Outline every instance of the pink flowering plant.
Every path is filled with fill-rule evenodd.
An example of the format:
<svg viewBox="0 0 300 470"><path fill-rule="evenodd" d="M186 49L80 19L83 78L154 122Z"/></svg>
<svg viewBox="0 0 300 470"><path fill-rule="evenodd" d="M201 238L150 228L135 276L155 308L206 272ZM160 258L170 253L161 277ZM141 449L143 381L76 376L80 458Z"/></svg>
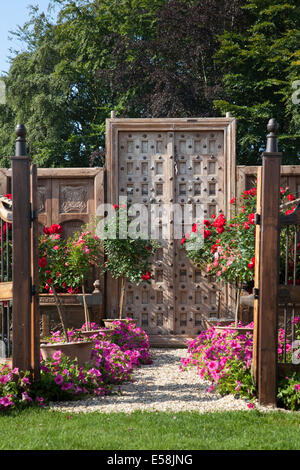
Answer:
<svg viewBox="0 0 300 470"><path fill-rule="evenodd" d="M150 343L149 338L146 332L135 324L132 318L128 318L123 322L116 320L112 322L111 328L104 328L99 331L95 331L95 335L91 336L91 338L101 341L109 341L121 348L122 352L129 351L136 351L135 357L138 359L137 364L150 364L152 361L149 350L150 350ZM93 325L93 329L98 330L99 326L95 323Z"/></svg>
<svg viewBox="0 0 300 470"><path fill-rule="evenodd" d="M202 332L197 338L188 342L188 357L182 359L181 370L183 371L190 367L195 366L200 377L210 382L209 391L215 390L224 395L229 393L250 399L255 398L255 387L252 379L251 370L253 340L251 331L241 335L235 330L219 330L213 327Z"/></svg>
<svg viewBox="0 0 300 470"><path fill-rule="evenodd" d="M196 368L197 372L208 384L208 391L216 391L222 395L231 394L249 400L249 408L254 407L253 402L256 396L256 389L252 375L253 334L251 330L244 333L234 329L219 329L211 327L192 340L188 341L188 356L182 359L180 368L182 372L192 367ZM300 410L300 373L294 372L279 380L277 397L279 406L294 410ZM281 327L278 332L278 358L279 362L291 363L294 351L291 342L287 340L285 332ZM293 319L295 339L300 340L300 316ZM254 323L245 326L251 329ZM296 359L300 359L299 352ZM240 322L239 327L244 326Z"/></svg>
<svg viewBox="0 0 300 470"><path fill-rule="evenodd" d="M59 351L54 354L52 359L41 360L41 373L40 380L30 383L29 372L23 373L6 365L0 368L0 412L14 409L18 409L31 405L45 406L51 401L77 400L89 396L101 396L122 392L121 386L124 382L131 381L134 369L142 364L150 362L148 337L144 331L140 329L130 320L124 324L116 324L116 331L112 338L104 331L101 336L95 330L94 345L91 360L83 366L78 366L77 360L72 360ZM71 341L86 328L68 332ZM61 342L60 332L54 332L53 337L53 342ZM98 330L98 325L92 323L91 328Z"/></svg>

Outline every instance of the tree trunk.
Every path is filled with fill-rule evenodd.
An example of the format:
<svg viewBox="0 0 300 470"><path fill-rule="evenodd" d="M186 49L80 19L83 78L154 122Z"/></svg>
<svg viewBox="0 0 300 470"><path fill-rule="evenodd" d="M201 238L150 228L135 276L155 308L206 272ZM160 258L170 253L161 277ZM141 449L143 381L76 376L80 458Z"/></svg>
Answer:
<svg viewBox="0 0 300 470"><path fill-rule="evenodd" d="M87 306L85 292L84 283L82 283L82 292L83 296L84 312L85 316L86 330L87 332L90 328L90 318L88 308Z"/></svg>
<svg viewBox="0 0 300 470"><path fill-rule="evenodd" d="M53 296L54 294L55 301L59 315L62 327L66 342L70 342L69 341L67 333L67 330L65 325L63 308L54 286L52 286Z"/></svg>

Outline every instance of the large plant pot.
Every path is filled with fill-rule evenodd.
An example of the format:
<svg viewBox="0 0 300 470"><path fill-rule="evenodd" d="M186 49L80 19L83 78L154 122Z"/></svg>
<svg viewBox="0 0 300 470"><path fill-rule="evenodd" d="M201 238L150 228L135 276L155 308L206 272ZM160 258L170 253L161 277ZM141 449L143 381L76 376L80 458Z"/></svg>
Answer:
<svg viewBox="0 0 300 470"><path fill-rule="evenodd" d="M93 341L76 341L78 342L62 343L55 343L41 344L40 347L41 353L44 360L53 358L54 353L60 351L71 359L73 360L77 359L79 366L83 366L86 362L90 361L93 347Z"/></svg>
<svg viewBox="0 0 300 470"><path fill-rule="evenodd" d="M129 321L125 319L121 319L115 318L113 319L103 319L104 324L106 328L113 329L115 328L115 325L113 325L113 322L118 321L122 323L126 323Z"/></svg>
<svg viewBox="0 0 300 470"><path fill-rule="evenodd" d="M239 333L243 333L252 332L253 334L253 328L241 327L232 327L220 326L216 326L215 329L220 330L224 330L235 331Z"/></svg>

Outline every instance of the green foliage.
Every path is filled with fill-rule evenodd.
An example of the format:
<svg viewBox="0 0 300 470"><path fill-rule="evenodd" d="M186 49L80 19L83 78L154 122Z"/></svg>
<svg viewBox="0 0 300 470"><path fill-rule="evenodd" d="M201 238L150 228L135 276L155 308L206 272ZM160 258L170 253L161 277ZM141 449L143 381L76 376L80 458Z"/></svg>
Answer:
<svg viewBox="0 0 300 470"><path fill-rule="evenodd" d="M128 215L128 211L127 207L115 207L115 213L107 222L104 227L104 238L103 242L106 259L104 266L104 271L109 272L114 279L123 278L134 284L139 285L143 280L148 281L151 279L150 268L150 258L153 254L158 246L155 240L149 240L144 238L142 233L138 234L134 239L127 234L123 239L122 231L122 227L128 227L132 220Z"/></svg>
<svg viewBox="0 0 300 470"><path fill-rule="evenodd" d="M300 406L300 374L295 372L292 376L283 378L279 381L278 388L278 394L277 396L280 400L282 404L286 408L293 411L299 410Z"/></svg>
<svg viewBox="0 0 300 470"><path fill-rule="evenodd" d="M24 46L24 52L16 53L5 81L7 88L7 105L0 105L0 166L9 166L9 156L13 153L14 127L21 120L28 128L28 149L34 162L43 167L103 166L105 153L105 122L114 108L118 117L158 117L215 116L230 111L238 120L238 164L257 164L265 144L266 123L271 116L276 117L280 125L280 149L284 151L284 163L298 163L300 107L292 102L293 84L299 77L299 7L295 2L283 0L167 0L49 0L50 4L60 4L60 12L55 22L50 15L40 14L37 8L32 8L30 20L13 33Z"/></svg>
<svg viewBox="0 0 300 470"><path fill-rule="evenodd" d="M178 0L92 0L48 0L52 3L60 4L61 10L55 23L49 15L40 14L37 8L32 8L30 20L15 32L16 37L22 42L25 52L18 53L13 60L6 80L7 90L7 105L0 107L0 123L5 123L4 127L0 126L0 165L9 167L9 157L13 151L14 127L19 120L26 125L28 132L28 150L34 162L43 167L90 166L102 166L104 162L105 132L105 121L113 108L118 117L208 116L214 114L212 99L218 97L221 85L220 76L213 57L218 45L216 34L221 34L227 26L231 30L238 22L239 11L238 6L245 0L215 0L209 4L203 0L192 1Z"/></svg>

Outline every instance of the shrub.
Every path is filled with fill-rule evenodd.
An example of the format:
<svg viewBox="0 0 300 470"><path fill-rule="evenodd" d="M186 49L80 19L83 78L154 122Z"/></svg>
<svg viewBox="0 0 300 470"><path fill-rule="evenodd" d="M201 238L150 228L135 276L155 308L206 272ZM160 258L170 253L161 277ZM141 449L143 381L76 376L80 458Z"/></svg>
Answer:
<svg viewBox="0 0 300 470"><path fill-rule="evenodd" d="M248 332L244 334L240 334L235 330L219 330L214 327L202 332L197 338L188 342L188 358L182 360L181 371L195 365L201 378L211 382L210 391L215 390L219 392L223 395L231 393L251 399L255 396L255 389L251 374L252 349L253 345L252 333Z"/></svg>

